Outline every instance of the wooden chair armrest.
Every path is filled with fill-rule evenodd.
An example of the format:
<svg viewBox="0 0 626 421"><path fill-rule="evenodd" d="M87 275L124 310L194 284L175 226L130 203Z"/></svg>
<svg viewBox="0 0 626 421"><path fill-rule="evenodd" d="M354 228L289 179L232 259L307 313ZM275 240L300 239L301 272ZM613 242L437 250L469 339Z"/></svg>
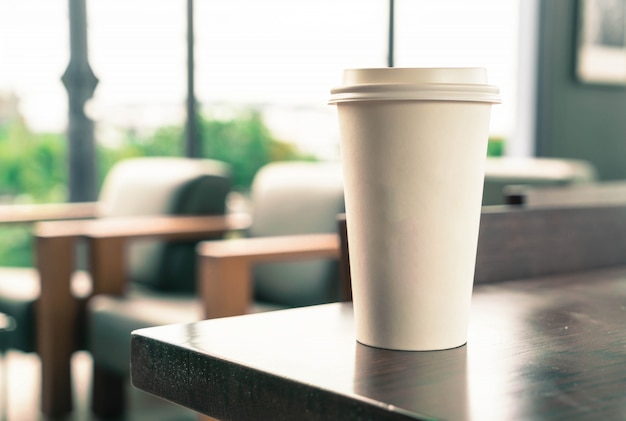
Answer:
<svg viewBox="0 0 626 421"><path fill-rule="evenodd" d="M223 258L234 258L257 262L264 261L291 259L295 257L328 257L337 258L339 253L339 242L337 234L331 233L327 234L311 234L267 237L248 238L220 241L208 241L198 244L198 253L201 257L218 259Z"/></svg>
<svg viewBox="0 0 626 421"><path fill-rule="evenodd" d="M113 239L128 240L136 238L158 238L171 240L200 239L210 236L227 232L247 229L250 224L250 216L243 214L221 216L147 216L120 218L106 218L94 220L78 221L51 221L38 223L35 227L35 237L84 237L88 239L99 240Z"/></svg>
<svg viewBox="0 0 626 421"><path fill-rule="evenodd" d="M158 238L168 240L200 239L232 231L246 230L250 225L250 216L245 214L235 214L237 215L214 216L164 216L121 218L107 218L90 223L84 236L93 239L109 239L118 238L127 240L137 238Z"/></svg>
<svg viewBox="0 0 626 421"><path fill-rule="evenodd" d="M252 296L251 273L251 266L257 263L286 260L320 258L338 258L340 253L339 238L337 234L310 234L293 236L266 237L220 241L207 241L198 245L199 265L199 287L206 318L222 317L243 314L249 306Z"/></svg>
<svg viewBox="0 0 626 421"><path fill-rule="evenodd" d="M187 240L200 239L233 231L246 230L250 225L250 216L245 214L235 214L237 215L213 216L159 216L124 218L109 218L95 221L89 225L85 237L99 240L118 238L129 240L135 238L158 238L166 240Z"/></svg>
<svg viewBox="0 0 626 421"><path fill-rule="evenodd" d="M69 220L95 218L98 213L99 206L98 202L83 202L79 203L67 203L45 204L23 205L0 205L0 224L8 224L33 223L43 221Z"/></svg>

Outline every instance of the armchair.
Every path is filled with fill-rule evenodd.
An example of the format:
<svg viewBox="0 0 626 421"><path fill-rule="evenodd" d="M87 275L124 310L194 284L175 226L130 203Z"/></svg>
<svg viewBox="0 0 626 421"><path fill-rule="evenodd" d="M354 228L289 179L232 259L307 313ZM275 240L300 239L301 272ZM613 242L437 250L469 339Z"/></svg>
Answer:
<svg viewBox="0 0 626 421"><path fill-rule="evenodd" d="M0 218L13 223L46 220L35 224L35 247L38 272L17 270L5 271L0 279L0 312L8 314L16 319L17 327L7 339L8 347L26 352L38 351L42 364L42 412L48 416L62 415L72 410L70 361L73 351L84 348L84 334L85 306L90 296L104 288L98 283L92 282L85 272L74 278L77 242L89 233L104 229L112 233L122 228L164 230L183 227L183 237L194 241L172 243L160 241L138 243L128 250L128 269L134 281L142 285L158 285L163 288L176 288L180 282L191 285L195 276L193 265L189 266L185 262L193 262L195 244L199 239L218 238L230 228L240 228L247 225L246 221L224 217L226 197L230 190L229 167L217 161L181 158L138 158L124 161L116 165L107 175L97 203L30 206L0 207ZM164 265L182 265L178 276L174 280L169 272L162 269ZM67 216L66 211L70 211L71 217L92 219L61 221ZM186 215L214 215L200 217Z"/></svg>
<svg viewBox="0 0 626 421"><path fill-rule="evenodd" d="M93 410L100 416L118 416L124 408L124 386L128 385L131 331L142 327L199 320L205 317L219 317L230 314L261 311L341 300L338 264L339 248L336 217L344 211L341 169L337 163L270 163L257 173L252 188L252 217L246 238L204 242L198 247L199 252L216 247L227 257L216 271L229 268L245 280L255 278L254 288L236 278L227 280L230 286L243 288L242 295L250 299L242 304L237 293L227 289L224 295L205 287L204 281L213 275L206 270L205 258L201 258L198 278L203 280L199 294L215 308L204 312L198 293L179 294L174 297L156 294L148 299L139 300L117 280L116 289L93 298L89 304L88 347L93 356L94 370ZM109 279L101 284L113 284L115 279L124 279L121 259L113 259L117 265L94 265L91 272L95 283L100 283L97 279ZM115 236L104 230L89 235L94 262L109 255L106 244ZM252 264L261 261L284 261L251 268ZM296 257L306 260L302 262L283 262ZM251 300L253 288L257 300ZM109 250L118 250L118 246L111 246ZM120 241L132 240L130 235Z"/></svg>

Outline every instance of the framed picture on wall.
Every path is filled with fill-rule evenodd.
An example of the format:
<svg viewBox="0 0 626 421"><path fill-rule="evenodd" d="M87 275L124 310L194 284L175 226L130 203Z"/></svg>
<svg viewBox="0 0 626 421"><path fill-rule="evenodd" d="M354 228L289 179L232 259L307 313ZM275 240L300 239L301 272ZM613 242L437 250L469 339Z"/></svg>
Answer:
<svg viewBox="0 0 626 421"><path fill-rule="evenodd" d="M576 76L583 82L590 83L626 85L626 0L579 0L579 27L576 63Z"/></svg>

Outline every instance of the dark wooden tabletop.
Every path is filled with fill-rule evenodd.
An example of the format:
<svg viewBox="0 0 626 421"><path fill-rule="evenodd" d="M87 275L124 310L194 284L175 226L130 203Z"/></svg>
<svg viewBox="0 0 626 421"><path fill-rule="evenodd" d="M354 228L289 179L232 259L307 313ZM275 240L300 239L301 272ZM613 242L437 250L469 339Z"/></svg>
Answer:
<svg viewBox="0 0 626 421"><path fill-rule="evenodd" d="M351 304L335 304L138 330L133 335L132 362L132 381L136 387L216 418L228 420L401 420L428 419L473 420L626 420L626 267L542 278L477 285L474 291L468 344L452 350L428 352L389 351L362 346L355 341Z"/></svg>

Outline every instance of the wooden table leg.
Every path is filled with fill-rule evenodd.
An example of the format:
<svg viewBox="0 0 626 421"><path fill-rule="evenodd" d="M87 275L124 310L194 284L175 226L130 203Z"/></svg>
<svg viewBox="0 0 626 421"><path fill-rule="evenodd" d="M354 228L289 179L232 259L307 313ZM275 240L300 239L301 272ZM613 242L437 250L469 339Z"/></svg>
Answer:
<svg viewBox="0 0 626 421"><path fill-rule="evenodd" d="M77 301L72 295L70 289L70 282L74 267L74 237L44 237L36 236L36 245L37 264L41 285L41 292L36 311L37 348L41 359L42 381L42 412L49 417L61 416L72 411L71 368L71 356L76 347L76 337L79 308Z"/></svg>

